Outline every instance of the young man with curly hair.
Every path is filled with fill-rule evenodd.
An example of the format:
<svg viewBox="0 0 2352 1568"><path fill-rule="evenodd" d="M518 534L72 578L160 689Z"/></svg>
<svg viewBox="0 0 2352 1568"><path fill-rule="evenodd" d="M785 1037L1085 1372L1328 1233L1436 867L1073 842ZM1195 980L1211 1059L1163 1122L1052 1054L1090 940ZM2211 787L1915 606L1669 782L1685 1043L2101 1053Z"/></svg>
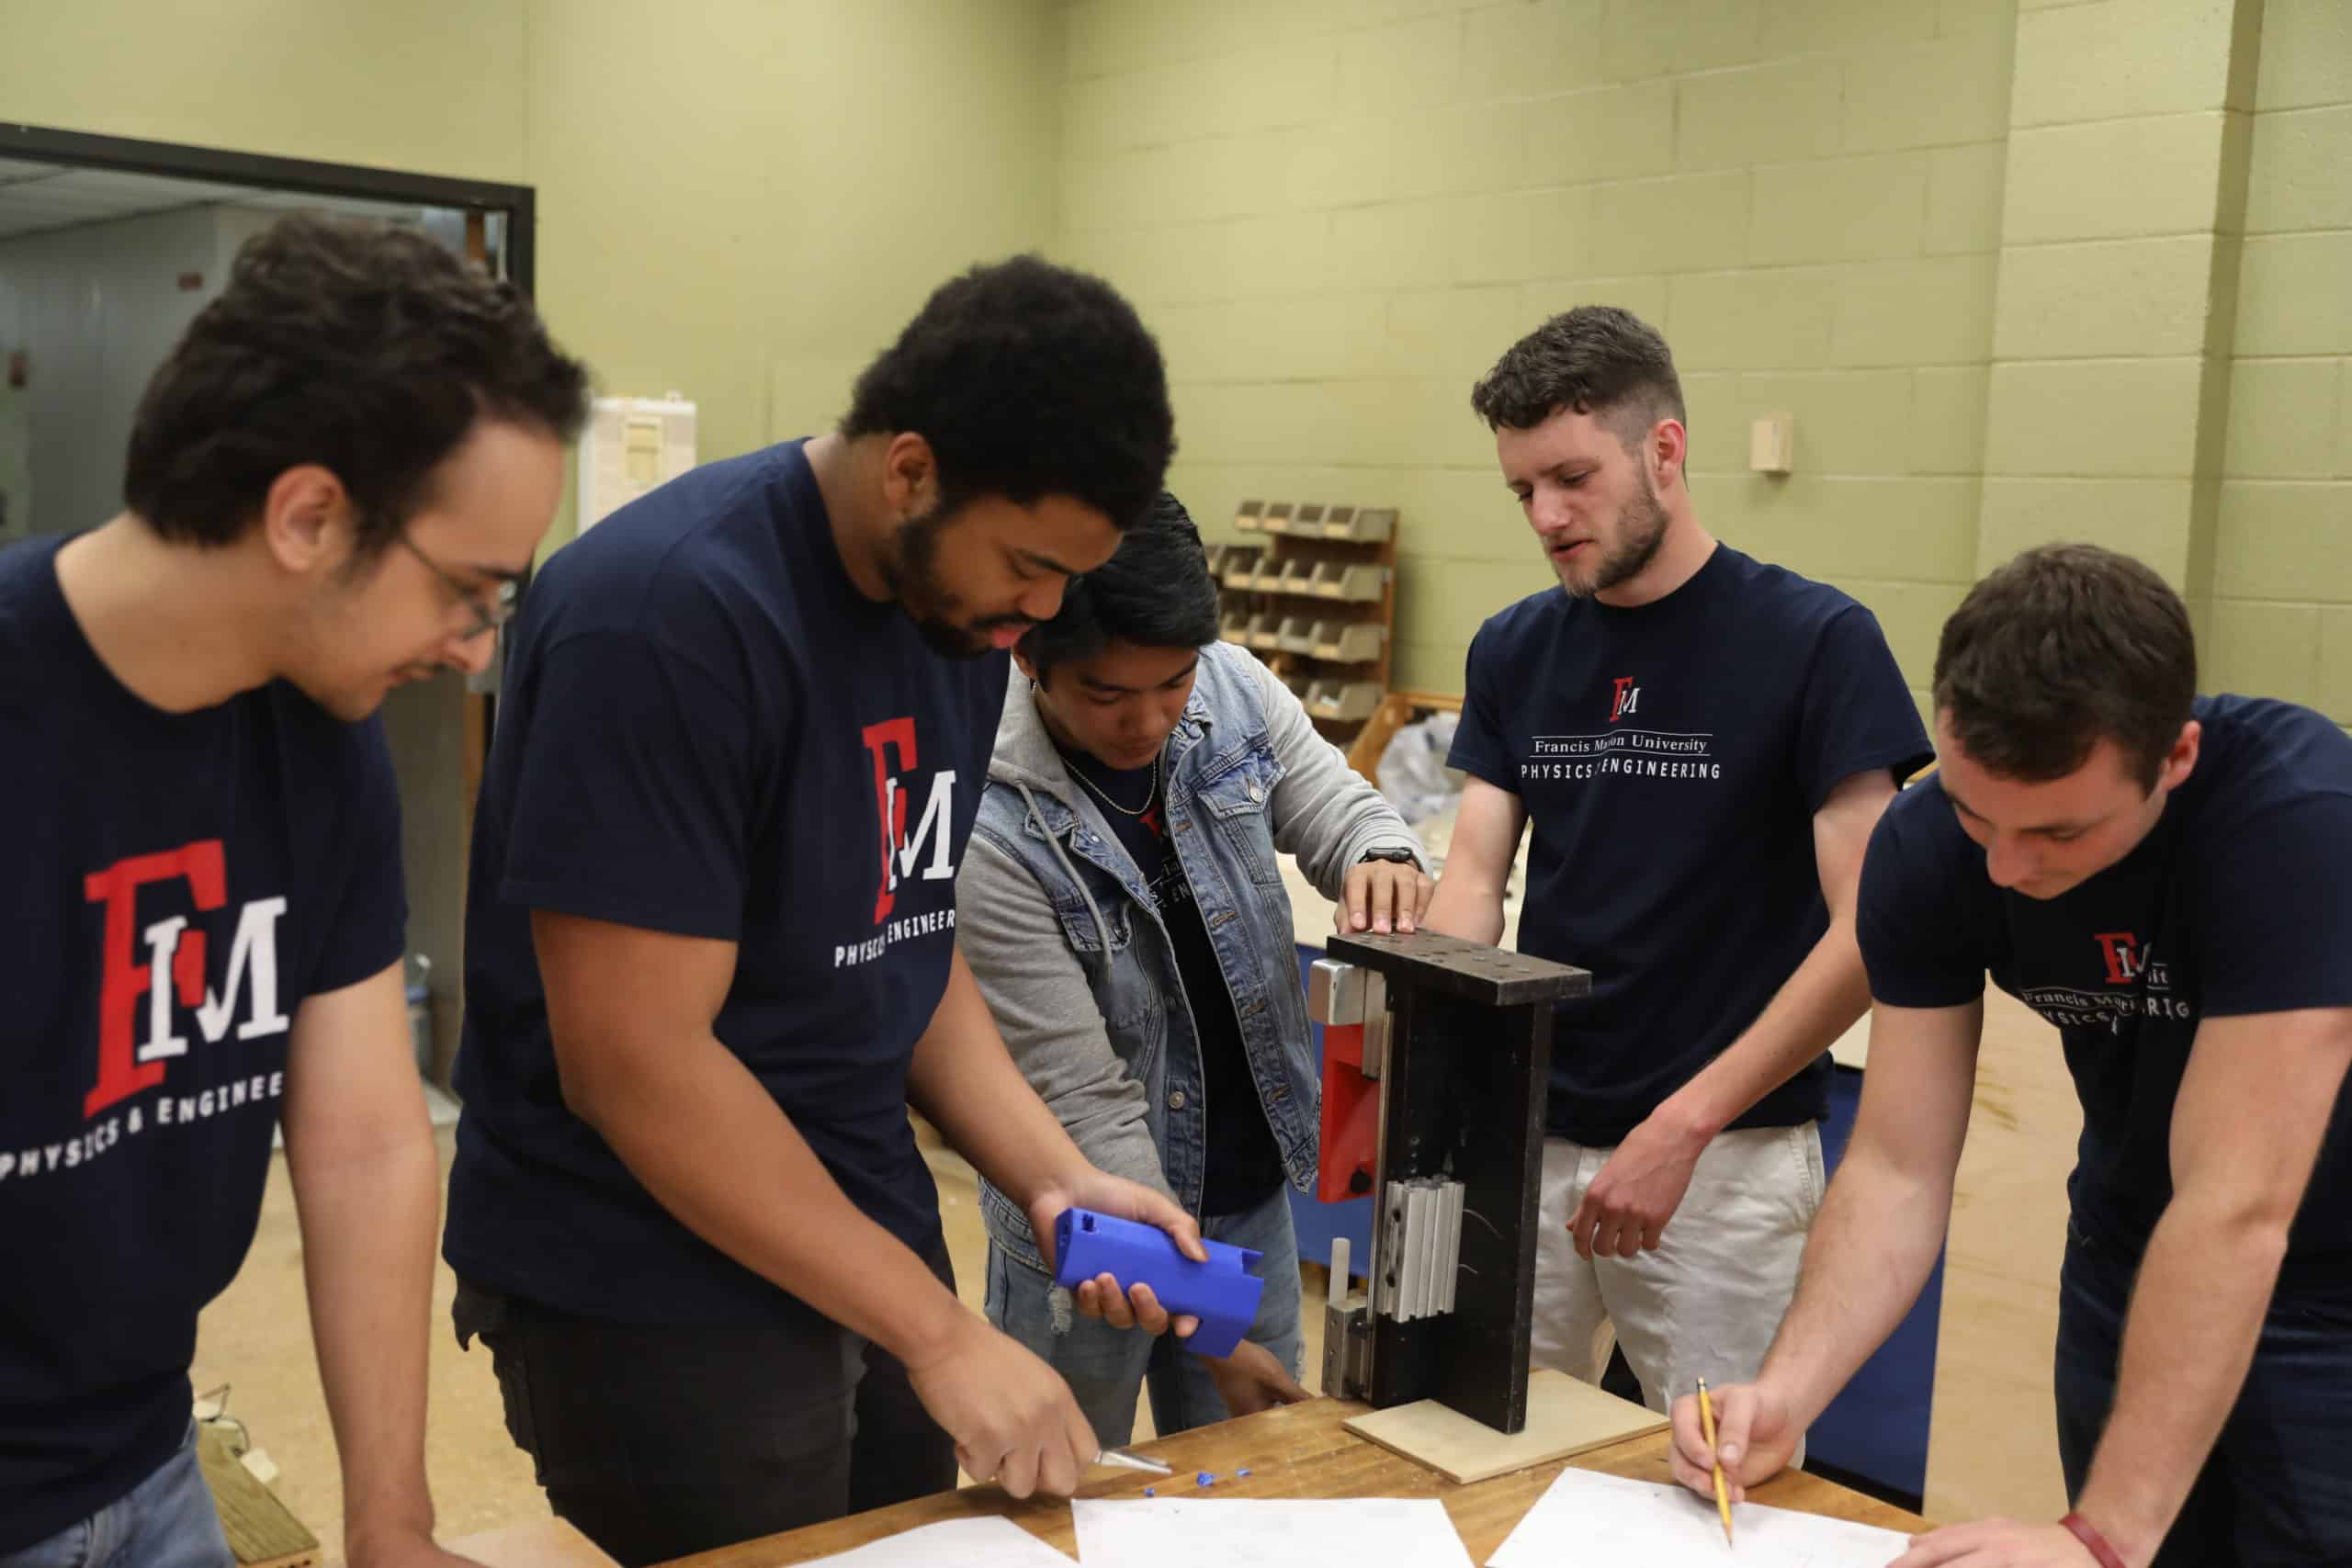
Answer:
<svg viewBox="0 0 2352 1568"><path fill-rule="evenodd" d="M1018 1494L1070 1491L1098 1450L1066 1385L1041 1361L956 1302L933 1188L907 1118L911 1104L1045 1231L1073 1203L1161 1224L1201 1255L1193 1223L1163 1195L1093 1169L1014 1066L956 945L954 876L983 790L1014 641L1057 612L1067 580L1102 562L1159 493L1173 431L1160 354L1130 307L1101 281L1022 257L947 282L860 379L838 430L701 468L601 522L548 562L518 623L481 807L469 894L468 1015L457 1080L465 1097L445 1252L460 1278L458 1328L490 1344L515 1441L532 1454L552 1506L625 1563L661 1560L953 1486L958 1464Z"/></svg>
<svg viewBox="0 0 2352 1568"><path fill-rule="evenodd" d="M375 711L390 687L448 666L478 671L561 494L562 447L585 415L585 372L551 345L528 302L419 235L291 217L253 241L148 385L130 437L123 514L92 531L0 551L0 1563L11 1568L230 1568L233 1562L197 1466L188 1375L199 1310L235 1277L254 1232L279 1122L299 1208L313 1337L343 1468L346 1557L355 1568L421 1568L457 1562L433 1546L422 1449L438 1162L409 1042L401 975L405 916L393 772Z"/></svg>

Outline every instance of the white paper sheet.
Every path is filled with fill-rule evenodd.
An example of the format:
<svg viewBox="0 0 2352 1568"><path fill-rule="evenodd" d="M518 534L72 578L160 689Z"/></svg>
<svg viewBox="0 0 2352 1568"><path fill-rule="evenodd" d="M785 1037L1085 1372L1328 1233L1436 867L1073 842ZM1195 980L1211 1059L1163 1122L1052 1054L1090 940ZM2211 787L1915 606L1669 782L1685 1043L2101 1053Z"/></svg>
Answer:
<svg viewBox="0 0 2352 1568"><path fill-rule="evenodd" d="M1202 1497L1144 1500L1080 1500L1072 1503L1080 1563L1095 1568L1296 1568L1308 1564L1340 1563L1355 1568L1471 1568L1470 1559L1442 1504L1433 1500L1365 1499L1289 1501Z"/></svg>
<svg viewBox="0 0 2352 1568"><path fill-rule="evenodd" d="M958 1568L1071 1568L1070 1558L1001 1517L953 1520L911 1529L811 1563L808 1568L933 1568L947 1563Z"/></svg>
<svg viewBox="0 0 2352 1568"><path fill-rule="evenodd" d="M1608 1568L1724 1562L1743 1568L1883 1568L1907 1550L1909 1538L1896 1531L1749 1503L1736 1505L1732 1517L1737 1550L1726 1546L1714 1503L1678 1486L1656 1484L1571 1468L1566 1469L1488 1561L1489 1568Z"/></svg>

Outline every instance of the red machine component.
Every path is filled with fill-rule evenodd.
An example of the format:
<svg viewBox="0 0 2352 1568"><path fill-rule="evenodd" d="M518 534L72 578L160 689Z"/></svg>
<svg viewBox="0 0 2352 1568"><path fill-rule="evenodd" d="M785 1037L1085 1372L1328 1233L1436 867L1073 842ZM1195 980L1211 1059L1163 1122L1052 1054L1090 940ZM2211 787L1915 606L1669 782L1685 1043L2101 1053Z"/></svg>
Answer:
<svg viewBox="0 0 2352 1568"><path fill-rule="evenodd" d="M1345 1201L1370 1193L1374 1178L1378 1132L1379 1084L1363 1074L1364 1023L1325 1025L1317 1198L1327 1203Z"/></svg>

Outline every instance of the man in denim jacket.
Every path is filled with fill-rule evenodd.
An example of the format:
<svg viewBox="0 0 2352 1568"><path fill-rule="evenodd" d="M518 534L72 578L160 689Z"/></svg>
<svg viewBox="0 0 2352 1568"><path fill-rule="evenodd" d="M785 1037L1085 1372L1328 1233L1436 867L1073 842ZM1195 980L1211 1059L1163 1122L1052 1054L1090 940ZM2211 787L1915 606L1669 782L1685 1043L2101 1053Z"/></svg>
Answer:
<svg viewBox="0 0 2352 1568"><path fill-rule="evenodd" d="M1055 1288L1021 1207L984 1184L981 1202L990 1238L988 1316L1065 1375L1102 1443L1125 1443L1148 1375L1157 1430L1166 1434L1298 1397L1300 1291L1285 1187L1309 1190L1316 1171L1319 1076L1298 977L1293 920L1276 856L1291 852L1351 929L1412 930L1431 892L1416 838L1390 806L1318 735L1296 698L1254 656L1217 641L1216 593L1192 520L1166 495L1107 565L1073 584L1060 615L1024 637L957 895L957 939L1018 1064L1092 1164L1170 1193L1201 1222L1203 1235L1263 1252L1267 1286L1247 1341L1232 1359L1214 1363L1151 1333L1166 1321L1144 1290L1141 1314L1106 1280Z"/></svg>

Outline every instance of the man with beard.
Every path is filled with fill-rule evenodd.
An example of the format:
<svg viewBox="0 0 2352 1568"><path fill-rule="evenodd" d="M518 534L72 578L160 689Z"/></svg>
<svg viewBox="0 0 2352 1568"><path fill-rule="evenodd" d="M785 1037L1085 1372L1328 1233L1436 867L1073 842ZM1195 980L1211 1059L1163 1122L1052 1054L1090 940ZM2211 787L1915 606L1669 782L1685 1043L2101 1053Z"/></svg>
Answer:
<svg viewBox="0 0 2352 1568"><path fill-rule="evenodd" d="M1449 761L1469 776L1428 927L1476 941L1499 940L1504 887L1523 827L1532 822L1520 948L1592 971L1590 998L1562 1008L1555 1030L1543 1178L1534 1350L1539 1362L1598 1382L1615 1336L1657 1410L1696 1382L1750 1378L1790 1299L1824 1177L1817 1122L1827 1113L1828 1046L1868 1006L1853 922L1857 882L1869 833L1901 780L1928 759L1923 726L1873 616L1845 594L1718 544L1695 517L1685 473L1688 442L1679 383L1663 338L1624 310L1587 306L1554 318L1510 349L1472 392L1472 406L1494 432L1499 465L1560 581L1487 620L1469 649L1464 714Z"/></svg>
<svg viewBox="0 0 2352 1568"><path fill-rule="evenodd" d="M1101 281L1023 257L952 279L860 378L838 431L700 468L607 518L550 560L516 622L501 724L483 784L470 878L461 1119L445 1252L459 1278L457 1332L490 1345L514 1440L532 1456L553 1508L627 1564L666 1559L954 1486L957 1465L1015 1494L1071 1491L1097 1447L1066 1384L1042 1361L958 1304L910 1104L1046 1234L1071 1204L1161 1224L1198 1258L1197 1226L1166 1196L1094 1170L1013 1065L955 943L954 874L979 801L1009 674L1006 649L1057 609L1067 580L1102 562L1158 494L1173 440L1161 356L1130 307Z"/></svg>

